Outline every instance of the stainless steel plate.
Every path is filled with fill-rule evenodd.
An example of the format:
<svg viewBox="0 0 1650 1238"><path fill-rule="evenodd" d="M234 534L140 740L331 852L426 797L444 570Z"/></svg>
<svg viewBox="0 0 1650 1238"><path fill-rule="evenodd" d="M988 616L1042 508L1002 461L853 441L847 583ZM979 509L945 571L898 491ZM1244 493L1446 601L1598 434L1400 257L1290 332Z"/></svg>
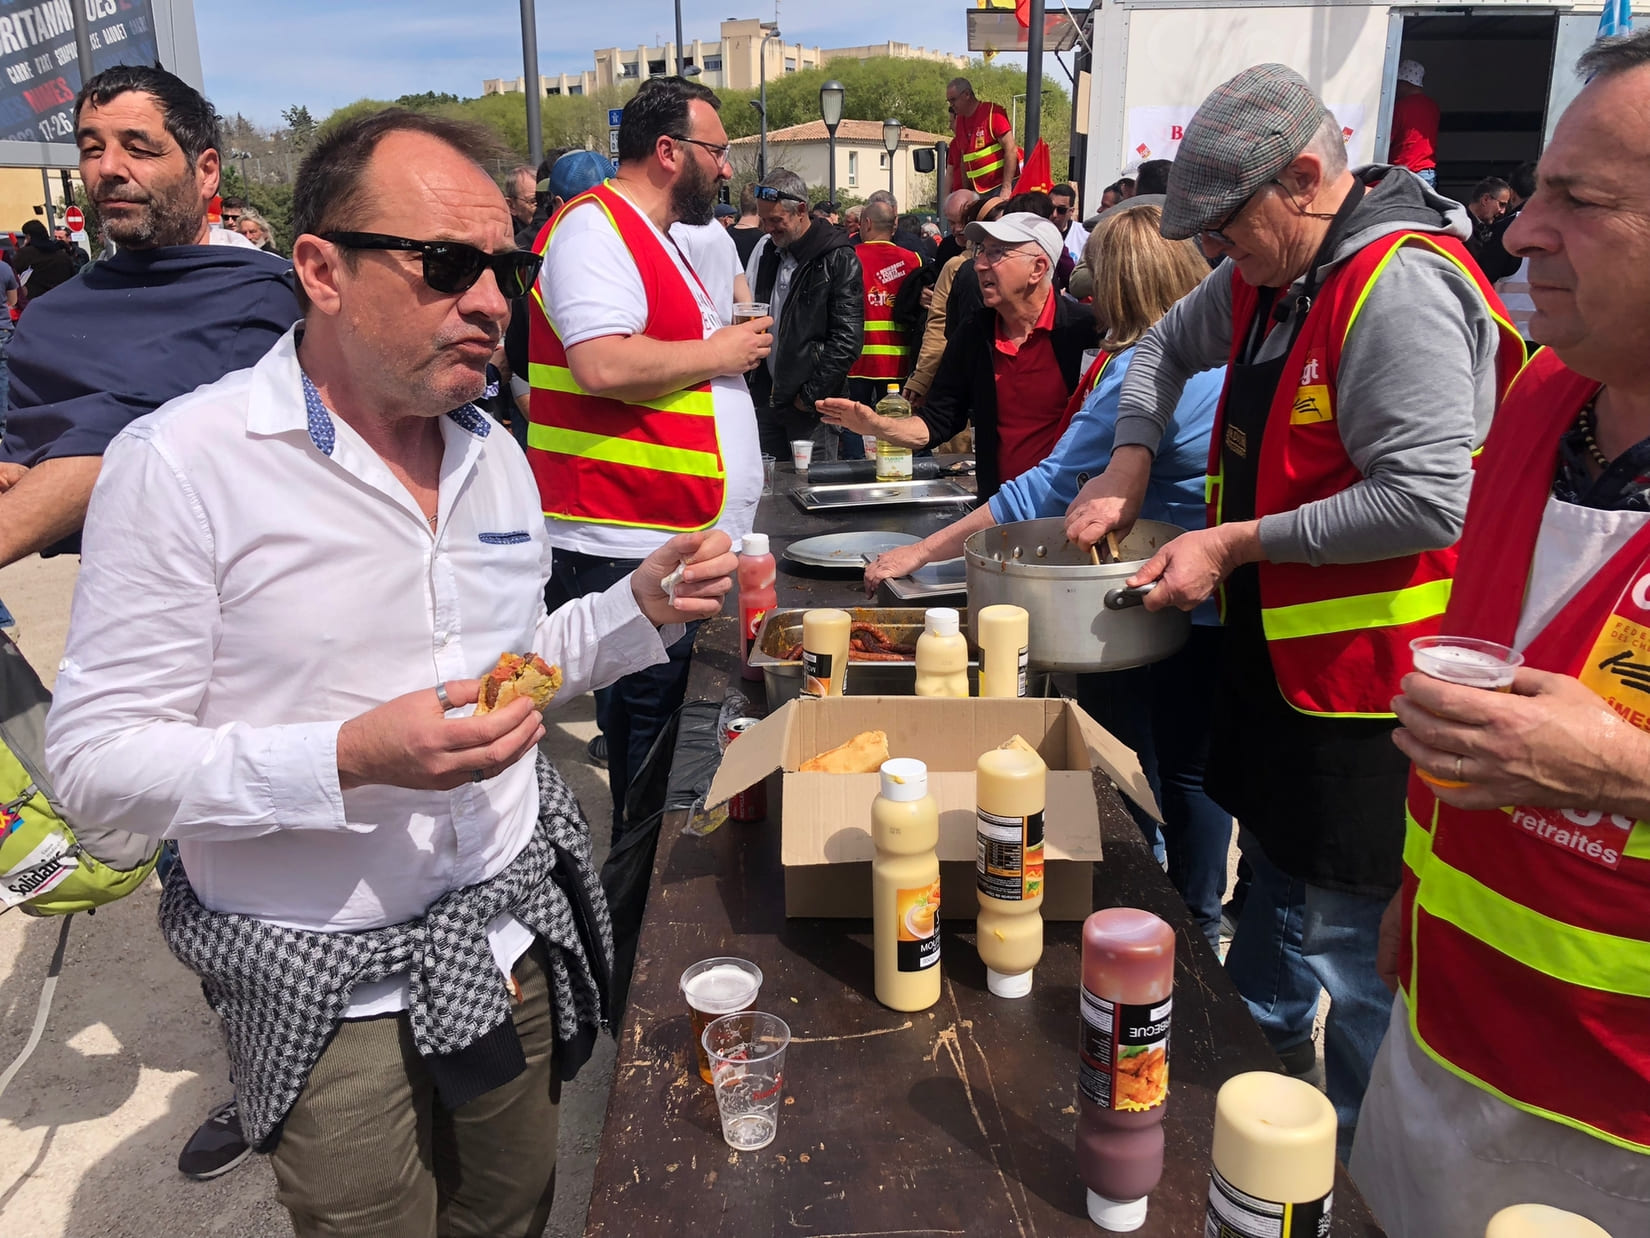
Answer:
<svg viewBox="0 0 1650 1238"><path fill-rule="evenodd" d="M851 483L800 487L791 493L802 510L813 511L851 507L868 507L962 503L972 503L976 496L954 478L935 478L920 481L891 483Z"/></svg>
<svg viewBox="0 0 1650 1238"><path fill-rule="evenodd" d="M901 601L965 594L967 587L965 558L959 558L927 564L906 577L890 578L886 583L891 593Z"/></svg>
<svg viewBox="0 0 1650 1238"><path fill-rule="evenodd" d="M905 533L873 531L855 531L817 536L791 543L784 551L784 557L808 566L860 571L869 559L885 551L922 540L917 536Z"/></svg>

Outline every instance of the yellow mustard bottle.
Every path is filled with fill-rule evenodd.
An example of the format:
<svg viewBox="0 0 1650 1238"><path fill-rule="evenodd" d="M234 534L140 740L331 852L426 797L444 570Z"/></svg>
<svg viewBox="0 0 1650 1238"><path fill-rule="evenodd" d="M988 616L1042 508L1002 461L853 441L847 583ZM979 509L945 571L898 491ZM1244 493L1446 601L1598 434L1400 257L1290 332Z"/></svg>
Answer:
<svg viewBox="0 0 1650 1238"><path fill-rule="evenodd" d="M960 615L954 608L935 607L925 610L925 629L916 642L915 659L915 694L920 697L968 698L969 694L967 640L960 632Z"/></svg>
<svg viewBox="0 0 1650 1238"><path fill-rule="evenodd" d="M1484 1238L1611 1238L1608 1232L1592 1221L1578 1215L1543 1204L1521 1204L1502 1209L1491 1218Z"/></svg>
<svg viewBox="0 0 1650 1238"><path fill-rule="evenodd" d="M928 794L927 769L921 760L894 757L880 766L881 789L872 806L872 831L875 855L872 865L872 899L874 942L874 992L879 1002L897 1011L917 1011L933 1006L940 996L942 977L940 965L940 881L937 855L938 817L936 801Z"/></svg>
<svg viewBox="0 0 1650 1238"><path fill-rule="evenodd" d="M1324 1094L1307 1082L1273 1072L1249 1072L1226 1080L1217 1093L1212 1150L1212 1167L1205 1226L1207 1233L1314 1235L1329 1233L1336 1160L1337 1118L1333 1107Z"/></svg>
<svg viewBox="0 0 1650 1238"><path fill-rule="evenodd" d="M1047 767L1035 750L1017 734L1001 747L980 755L976 770L977 828L977 890L979 909L976 927L977 950L987 969L988 988L997 997L1021 998L1031 991L1033 970L1043 949L1043 925L1040 912L1044 890L1044 819Z"/></svg>
<svg viewBox="0 0 1650 1238"><path fill-rule="evenodd" d="M852 619L848 612L840 609L825 608L806 611L803 618L803 680L802 695L809 697L839 696L844 694Z"/></svg>
<svg viewBox="0 0 1650 1238"><path fill-rule="evenodd" d="M975 616L977 642L981 650L980 697L1026 697L1029 644L1029 615L1023 607L1006 604L986 606Z"/></svg>

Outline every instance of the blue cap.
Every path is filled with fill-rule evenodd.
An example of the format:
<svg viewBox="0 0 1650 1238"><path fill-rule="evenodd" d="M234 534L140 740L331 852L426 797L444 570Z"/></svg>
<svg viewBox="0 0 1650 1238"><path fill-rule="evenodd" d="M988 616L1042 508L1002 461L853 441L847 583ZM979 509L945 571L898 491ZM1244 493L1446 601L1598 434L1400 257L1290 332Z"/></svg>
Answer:
<svg viewBox="0 0 1650 1238"><path fill-rule="evenodd" d="M724 203L718 203L714 209L714 216L717 218L732 217L737 217L739 212L735 207L730 204Z"/></svg>
<svg viewBox="0 0 1650 1238"><path fill-rule="evenodd" d="M575 150L562 155L553 166L548 181L547 192L566 201L596 186L615 174L615 165L605 156L593 150Z"/></svg>

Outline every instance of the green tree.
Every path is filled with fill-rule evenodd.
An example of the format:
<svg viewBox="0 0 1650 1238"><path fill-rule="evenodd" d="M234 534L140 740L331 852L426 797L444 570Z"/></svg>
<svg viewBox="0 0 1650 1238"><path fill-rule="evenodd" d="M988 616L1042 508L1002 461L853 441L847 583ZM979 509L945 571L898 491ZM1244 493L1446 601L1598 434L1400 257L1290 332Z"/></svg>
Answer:
<svg viewBox="0 0 1650 1238"><path fill-rule="evenodd" d="M430 110L445 104L455 104L460 102L459 97L451 93L426 91L413 94L405 94L396 98L394 102L395 106L415 110Z"/></svg>
<svg viewBox="0 0 1650 1238"><path fill-rule="evenodd" d="M296 104L283 110L282 117L291 133L293 145L300 150L307 149L315 134L316 123L306 105Z"/></svg>

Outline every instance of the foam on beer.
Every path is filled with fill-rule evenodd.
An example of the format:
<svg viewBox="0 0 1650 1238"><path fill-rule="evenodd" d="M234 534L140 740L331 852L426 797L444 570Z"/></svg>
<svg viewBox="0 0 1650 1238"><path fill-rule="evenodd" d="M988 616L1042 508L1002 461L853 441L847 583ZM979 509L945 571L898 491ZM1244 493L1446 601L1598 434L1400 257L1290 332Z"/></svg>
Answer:
<svg viewBox="0 0 1650 1238"><path fill-rule="evenodd" d="M688 980L684 986L684 992L691 1006L700 1011L708 1014L737 1012L744 1009L753 999L759 984L748 971L729 964L723 964L711 968Z"/></svg>
<svg viewBox="0 0 1650 1238"><path fill-rule="evenodd" d="M1493 689L1504 687L1512 682L1517 667L1492 653L1456 645L1439 644L1413 650L1415 668L1435 678L1460 685Z"/></svg>

